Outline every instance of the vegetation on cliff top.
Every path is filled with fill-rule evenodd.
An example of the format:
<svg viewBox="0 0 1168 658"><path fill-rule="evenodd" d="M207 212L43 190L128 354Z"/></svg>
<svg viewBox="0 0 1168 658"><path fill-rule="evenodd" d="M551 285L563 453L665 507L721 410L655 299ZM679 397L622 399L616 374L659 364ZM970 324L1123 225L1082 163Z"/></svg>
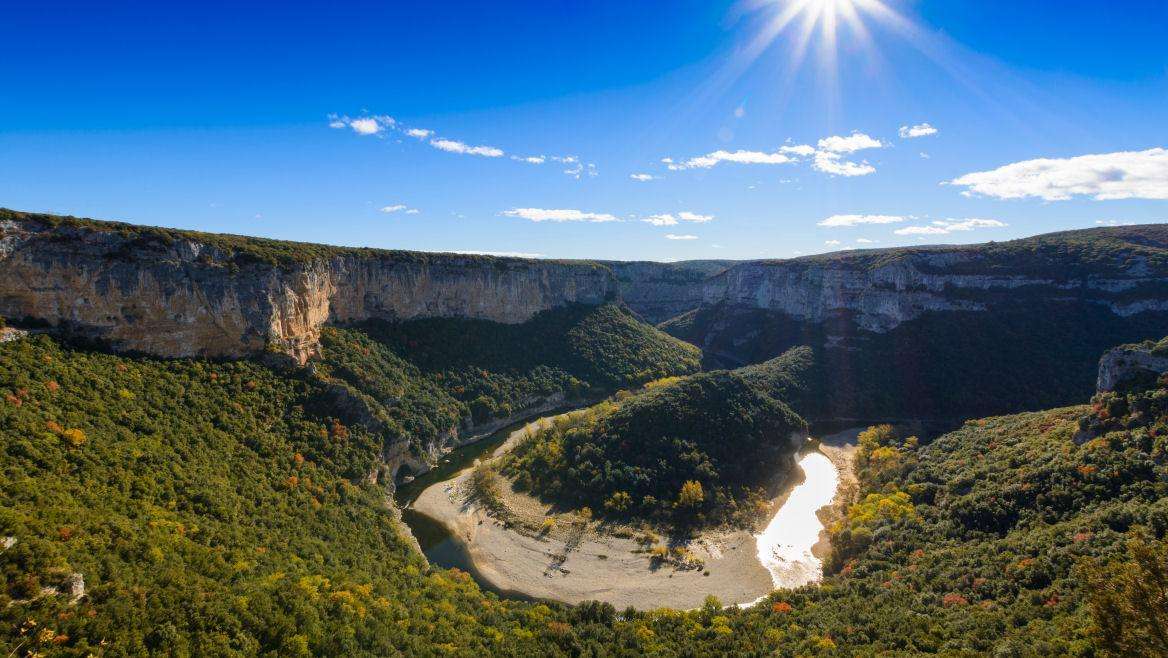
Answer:
<svg viewBox="0 0 1168 658"><path fill-rule="evenodd" d="M870 270L911 259L919 266L924 266L924 261L915 257L933 255L952 255L968 257L959 261L947 259L938 272L987 275L1017 274L1065 280L1100 274L1114 274L1129 270L1143 271L1149 276L1168 276L1168 224L1149 224L1136 226L1106 227L1057 232L1002 242L966 245L905 247L828 253L781 261L765 261L766 264L794 267L802 265L830 265L861 270Z"/></svg>
<svg viewBox="0 0 1168 658"><path fill-rule="evenodd" d="M596 513L615 518L641 518L685 526L730 523L747 526L758 520L766 485L775 483L793 463L791 457L798 445L790 441L791 434L807 429L802 419L783 402L781 394L794 394L803 388L800 379L810 367L810 351L803 347L769 363L738 371L717 371L656 382L643 392L618 396L536 432L516 446L504 459L503 471L518 487L574 508L588 507Z"/></svg>
<svg viewBox="0 0 1168 658"><path fill-rule="evenodd" d="M399 262L436 263L445 262L493 264L498 267L529 266L530 262L521 259L469 254L436 253L327 245L229 234L219 234L41 213L31 213L0 208L0 220L28 223L54 229L68 229L116 234L128 241L127 249L143 249L167 248L176 242L185 240L200 243L221 251L223 260L237 266L257 264L287 268L296 265L342 256L387 260ZM583 268L608 269L592 261L545 260L538 263L567 264ZM63 234L49 239L74 240L74 236Z"/></svg>

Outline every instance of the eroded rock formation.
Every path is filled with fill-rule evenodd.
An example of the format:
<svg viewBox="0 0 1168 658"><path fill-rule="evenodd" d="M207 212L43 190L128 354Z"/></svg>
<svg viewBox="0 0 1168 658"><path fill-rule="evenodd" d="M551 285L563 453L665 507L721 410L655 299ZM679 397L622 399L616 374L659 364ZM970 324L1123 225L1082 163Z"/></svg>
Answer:
<svg viewBox="0 0 1168 658"><path fill-rule="evenodd" d="M609 268L596 264L333 248L136 227L3 211L0 215L0 316L47 323L108 343L115 349L171 357L238 357L270 350L291 355L301 364L317 350L320 328L327 322L457 316L517 324L543 310L571 303L598 304L617 295L616 281Z"/></svg>

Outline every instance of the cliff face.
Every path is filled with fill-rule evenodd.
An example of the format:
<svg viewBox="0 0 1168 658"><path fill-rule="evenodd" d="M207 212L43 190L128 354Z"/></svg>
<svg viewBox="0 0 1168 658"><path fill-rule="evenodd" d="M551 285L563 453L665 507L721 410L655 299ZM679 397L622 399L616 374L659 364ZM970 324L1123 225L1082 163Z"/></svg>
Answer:
<svg viewBox="0 0 1168 658"><path fill-rule="evenodd" d="M249 251L269 247L265 241L247 240L242 253L223 236L161 231L93 222L73 222L6 211L0 217L0 316L46 322L108 343L116 349L173 357L240 357L270 349L293 356L302 363L317 350L320 328L327 322L455 316L518 324L543 310L572 303L598 304L619 294L611 270L592 263L545 262L450 255L303 247L306 254L269 263ZM272 242L272 248L295 249L296 245Z"/></svg>
<svg viewBox="0 0 1168 658"><path fill-rule="evenodd" d="M932 419L946 421L1074 404L1088 398L1095 386L1100 354L1115 345L1168 335L1168 225L1156 225L1070 232L984 245L850 252L785 261L741 263L705 282L703 307L661 325L670 333L702 347L708 367L731 367L763 361L799 344L814 347L823 364L816 407L808 413L814 419L848 418L868 420Z"/></svg>
<svg viewBox="0 0 1168 658"><path fill-rule="evenodd" d="M1098 392L1113 391L1126 383L1144 377L1155 377L1168 371L1168 340L1163 340L1158 343L1149 342L1120 346L1106 352L1100 360L1096 387Z"/></svg>
<svg viewBox="0 0 1168 658"><path fill-rule="evenodd" d="M734 263L730 261L712 261L701 260L673 263L637 262L605 262L616 274L622 299L628 307L652 323L659 323L696 308L703 304L706 282L712 277L723 272Z"/></svg>
<svg viewBox="0 0 1168 658"><path fill-rule="evenodd" d="M1094 302L1123 317L1147 311L1168 312L1168 273L1161 262L1143 254L1127 254L1109 263L1093 263L1089 269L1071 253L1063 263L1051 263L1049 268L1035 267L1033 252L995 254L968 248L929 250L908 250L891 256L888 252L789 261L742 263L707 281L703 288L703 304L776 311L801 321L821 323L841 314L852 318L859 328L882 333L929 312L986 311L998 303L1008 303L1034 294L1047 300L1068 300Z"/></svg>

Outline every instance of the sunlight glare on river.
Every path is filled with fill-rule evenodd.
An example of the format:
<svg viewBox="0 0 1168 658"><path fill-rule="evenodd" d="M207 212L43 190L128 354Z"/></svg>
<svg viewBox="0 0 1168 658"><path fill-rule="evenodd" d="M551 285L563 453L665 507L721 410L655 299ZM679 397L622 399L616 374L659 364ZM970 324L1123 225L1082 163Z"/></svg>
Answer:
<svg viewBox="0 0 1168 658"><path fill-rule="evenodd" d="M822 561L812 554L812 548L817 542L823 526L815 512L831 503L839 484L839 473L830 460L820 452L810 452L798 462L805 475L804 481L795 487L788 498L761 534L757 535L758 559L769 570L776 588L793 588L819 581L822 575Z"/></svg>

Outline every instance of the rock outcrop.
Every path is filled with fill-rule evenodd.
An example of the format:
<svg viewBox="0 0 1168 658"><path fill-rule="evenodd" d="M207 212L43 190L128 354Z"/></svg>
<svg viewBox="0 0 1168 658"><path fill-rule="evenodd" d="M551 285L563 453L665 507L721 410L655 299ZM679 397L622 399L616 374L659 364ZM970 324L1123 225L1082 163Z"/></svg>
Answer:
<svg viewBox="0 0 1168 658"><path fill-rule="evenodd" d="M599 304L618 295L616 280L609 268L591 262L562 262L326 247L150 228L0 210L0 317L49 324L108 344L115 349L171 357L240 357L268 351L289 354L302 364L317 351L320 328L327 322L426 317L467 317L509 323L523 322L540 311L572 303Z"/></svg>
<svg viewBox="0 0 1168 658"><path fill-rule="evenodd" d="M882 333L931 311L984 311L999 302L1008 302L1034 294L1049 300L1064 299L1099 303L1119 316L1168 311L1168 227L1158 225L1072 232L1000 244L855 252L790 260L741 263L706 281L703 288L703 304L777 311L801 321L821 323L835 316L849 315L861 329Z"/></svg>
<svg viewBox="0 0 1168 658"><path fill-rule="evenodd" d="M729 261L696 260L673 263L639 262L605 262L616 274L622 299L629 308L651 323L659 323L696 308L703 303L707 281L712 277L725 271L735 262Z"/></svg>
<svg viewBox="0 0 1168 658"><path fill-rule="evenodd" d="M1168 340L1157 343L1149 342L1119 346L1105 353L1100 361L1096 387L1099 392L1113 391L1132 381L1145 377L1156 377L1168 371Z"/></svg>

